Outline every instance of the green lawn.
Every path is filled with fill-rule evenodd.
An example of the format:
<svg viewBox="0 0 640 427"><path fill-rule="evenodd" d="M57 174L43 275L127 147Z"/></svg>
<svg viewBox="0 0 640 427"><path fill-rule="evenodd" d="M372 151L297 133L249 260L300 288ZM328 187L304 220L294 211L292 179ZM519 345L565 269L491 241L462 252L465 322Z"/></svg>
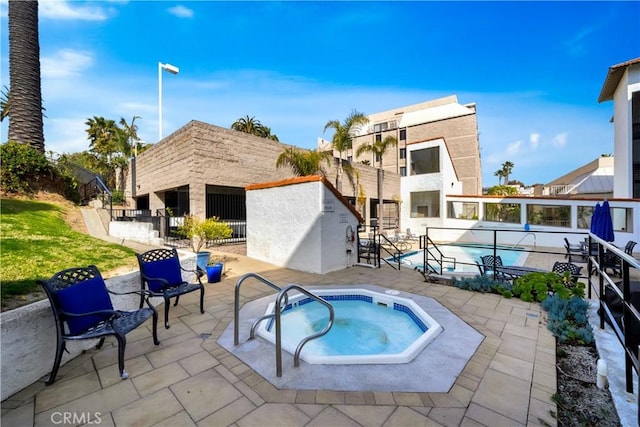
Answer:
<svg viewBox="0 0 640 427"><path fill-rule="evenodd" d="M41 290L35 279L44 279L63 269L94 264L104 273L115 268L130 265L137 265L134 251L125 247L103 241L73 230L64 220L64 208L56 204L28 200L4 199L0 200L0 292L3 305L6 299L18 295L22 295Z"/></svg>

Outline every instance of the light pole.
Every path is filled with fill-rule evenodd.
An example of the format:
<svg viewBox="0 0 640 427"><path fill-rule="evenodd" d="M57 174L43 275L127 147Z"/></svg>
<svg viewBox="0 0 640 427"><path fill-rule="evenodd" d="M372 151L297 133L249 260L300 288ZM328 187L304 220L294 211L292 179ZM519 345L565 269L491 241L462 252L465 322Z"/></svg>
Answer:
<svg viewBox="0 0 640 427"><path fill-rule="evenodd" d="M158 101L159 123L159 136L158 140L160 141L162 138L162 73L163 69L174 75L179 73L179 68L175 66L168 63L164 64L158 61L158 94L159 92Z"/></svg>

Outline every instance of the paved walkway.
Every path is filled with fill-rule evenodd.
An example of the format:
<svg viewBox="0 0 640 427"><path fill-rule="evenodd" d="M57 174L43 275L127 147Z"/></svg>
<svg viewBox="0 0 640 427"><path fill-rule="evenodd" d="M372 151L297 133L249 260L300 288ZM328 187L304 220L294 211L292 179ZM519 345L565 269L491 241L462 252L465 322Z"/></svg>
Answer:
<svg viewBox="0 0 640 427"><path fill-rule="evenodd" d="M550 396L556 392L555 340L546 327L539 305L493 295L474 293L439 284L428 283L416 272L356 267L324 275L318 275L280 268L234 254L235 261L229 262L230 276L218 284L206 284L205 314L199 314L196 294L181 297L179 305L170 310L171 329L159 329L160 346L153 346L149 324L128 334L126 369L131 376L125 381L118 377L116 340L108 339L103 348L86 352L62 367L54 384L45 388L44 378L3 402L2 426L39 426L62 425L65 417L73 424L95 424L121 426L409 426L494 426L557 425L551 414L557 409ZM237 277L247 272L258 272L279 285L291 283L319 286L333 284L372 284L434 298L485 337L478 349L447 393L384 392L377 390L346 392L335 390L279 390L218 344L217 339L232 321L234 288ZM242 288L243 303L272 294L272 290L254 281L247 281ZM297 368L286 366L282 369L304 369L304 364Z"/></svg>

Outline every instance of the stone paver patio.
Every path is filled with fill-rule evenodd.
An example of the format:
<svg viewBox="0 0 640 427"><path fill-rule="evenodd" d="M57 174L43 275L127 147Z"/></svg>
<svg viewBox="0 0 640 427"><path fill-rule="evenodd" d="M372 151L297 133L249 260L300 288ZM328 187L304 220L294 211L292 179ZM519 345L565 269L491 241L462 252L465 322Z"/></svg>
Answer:
<svg viewBox="0 0 640 427"><path fill-rule="evenodd" d="M44 378L2 402L2 426L93 424L120 426L436 426L492 426L557 425L551 414L557 410L550 397L556 392L555 340L547 329L540 306L494 295L474 293L439 284L428 283L416 272L356 267L324 275L319 275L275 267L239 255L231 264L230 276L218 284L206 284L205 313L199 314L195 293L181 298L179 306L170 309L171 329L158 328L160 346L153 346L149 323L129 334L126 352L126 368L130 376L126 381L118 377L116 341L109 338L101 350L90 350L61 367L56 382L50 386L44 386ZM372 284L434 298L485 337L478 349L447 393L382 392L378 390L347 392L331 390L279 390L215 342L232 320L234 289L237 278L247 272L257 272L280 286L292 283L314 286ZM269 288L254 281L247 281L242 288L243 302L275 293ZM63 423L63 416L69 417L70 423ZM285 365L284 370L301 368Z"/></svg>

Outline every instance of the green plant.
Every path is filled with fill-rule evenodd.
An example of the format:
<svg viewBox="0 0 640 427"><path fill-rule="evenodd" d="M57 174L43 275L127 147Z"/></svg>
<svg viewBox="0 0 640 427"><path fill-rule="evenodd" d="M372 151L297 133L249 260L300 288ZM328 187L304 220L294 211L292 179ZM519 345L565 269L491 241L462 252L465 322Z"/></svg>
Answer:
<svg viewBox="0 0 640 427"><path fill-rule="evenodd" d="M36 283L36 279L49 277L58 271L77 265L95 265L105 273L124 266L131 268L137 265L133 250L119 245L108 243L72 229L65 222L64 217L70 209L74 209L70 203L47 203L34 201L2 198L1 202L0 219L0 228L2 236L0 240L0 276L2 280L1 291L3 306L8 298L15 300L14 296L26 295L33 292L40 293L41 289Z"/></svg>
<svg viewBox="0 0 640 427"><path fill-rule="evenodd" d="M514 280L513 294L526 302L542 302L550 295L556 294L563 299L567 299L573 296L583 297L585 286L582 282L573 282L570 273L566 272L562 275L552 272L531 272Z"/></svg>
<svg viewBox="0 0 640 427"><path fill-rule="evenodd" d="M457 288L484 293L495 293L500 294L507 298L511 298L512 285L507 282L502 282L496 281L486 276L478 275L474 277L465 277L460 279L453 277L453 283Z"/></svg>
<svg viewBox="0 0 640 427"><path fill-rule="evenodd" d="M540 306L547 312L548 320L547 327L560 342L567 342L585 345L590 345L593 341L593 332L588 320L588 311L589 305L582 297L572 296L569 298L562 298L559 294L554 294L545 299Z"/></svg>
<svg viewBox="0 0 640 427"><path fill-rule="evenodd" d="M192 250L197 254L208 241L222 239L230 237L233 231L231 227L226 223L221 221L216 217L207 218L203 220L188 214L185 218L182 225L178 227L178 234L188 239Z"/></svg>
<svg viewBox="0 0 640 427"><path fill-rule="evenodd" d="M124 192L119 190L116 190L112 192L112 200L113 204L119 205L123 205L125 202L125 197Z"/></svg>
<svg viewBox="0 0 640 427"><path fill-rule="evenodd" d="M52 171L50 164L45 155L25 144L21 144L14 141L10 141L0 146L1 181L3 190L8 193L27 194L32 193L38 189L37 184L45 177L51 177Z"/></svg>

